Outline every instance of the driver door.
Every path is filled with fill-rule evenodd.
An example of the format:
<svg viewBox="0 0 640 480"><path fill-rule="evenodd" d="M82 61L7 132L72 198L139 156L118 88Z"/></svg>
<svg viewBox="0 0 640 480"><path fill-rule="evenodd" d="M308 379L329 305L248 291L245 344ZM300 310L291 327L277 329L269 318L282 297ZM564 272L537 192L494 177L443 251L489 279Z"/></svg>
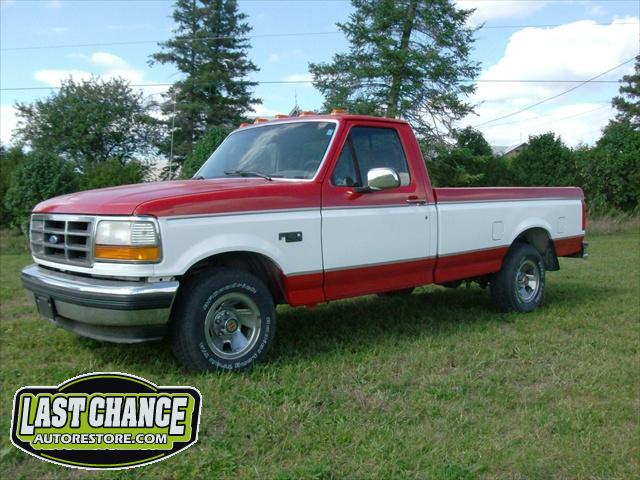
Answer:
<svg viewBox="0 0 640 480"><path fill-rule="evenodd" d="M407 161L406 146L402 139L403 128L410 128L399 123L397 128L382 127L376 122L351 124L341 150L323 183L322 208L322 246L324 269L324 289L327 300L411 287L432 282L433 259L429 254L429 208L425 187ZM367 171L381 167L395 170L401 181L399 187L366 193L358 193L355 189L366 184Z"/></svg>

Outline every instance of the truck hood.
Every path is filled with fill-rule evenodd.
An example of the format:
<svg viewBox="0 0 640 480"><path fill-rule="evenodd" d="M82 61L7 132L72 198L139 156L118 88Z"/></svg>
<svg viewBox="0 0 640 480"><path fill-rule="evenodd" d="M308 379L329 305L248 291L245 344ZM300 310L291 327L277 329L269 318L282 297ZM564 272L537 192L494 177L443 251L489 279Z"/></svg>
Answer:
<svg viewBox="0 0 640 480"><path fill-rule="evenodd" d="M34 209L34 213L57 213L87 215L152 215L156 216L193 215L239 211L257 211L273 209L309 207L319 205L319 184L312 182L269 181L259 178L220 178L218 179L170 181L148 183L106 188L74 193L53 198L40 203Z"/></svg>

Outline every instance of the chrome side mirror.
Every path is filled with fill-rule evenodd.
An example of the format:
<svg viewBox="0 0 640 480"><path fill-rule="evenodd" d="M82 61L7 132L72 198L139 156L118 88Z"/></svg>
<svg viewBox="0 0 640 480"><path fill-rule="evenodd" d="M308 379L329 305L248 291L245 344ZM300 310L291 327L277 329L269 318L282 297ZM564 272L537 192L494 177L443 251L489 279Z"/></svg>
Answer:
<svg viewBox="0 0 640 480"><path fill-rule="evenodd" d="M398 173L392 169L388 168L373 168L367 172L367 191L376 191L397 188L401 185L401 182Z"/></svg>

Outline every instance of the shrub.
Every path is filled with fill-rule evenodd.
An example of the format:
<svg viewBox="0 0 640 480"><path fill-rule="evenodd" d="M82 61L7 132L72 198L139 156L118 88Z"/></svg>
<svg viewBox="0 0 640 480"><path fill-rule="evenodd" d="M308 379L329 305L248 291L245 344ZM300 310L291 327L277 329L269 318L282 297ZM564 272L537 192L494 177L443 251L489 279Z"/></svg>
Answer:
<svg viewBox="0 0 640 480"><path fill-rule="evenodd" d="M207 131L204 137L195 144L192 151L185 160L182 165L180 176L182 178L191 178L218 147L230 132L227 128L215 127Z"/></svg>
<svg viewBox="0 0 640 480"><path fill-rule="evenodd" d="M86 167L83 174L80 179L80 190L86 190L114 186L139 183L143 181L145 171L145 167L138 161L130 161L124 164L117 160L113 159L107 161L90 164Z"/></svg>
<svg viewBox="0 0 640 480"><path fill-rule="evenodd" d="M599 212L611 209L617 209L628 212L638 209L640 197L640 131L635 130L629 122L611 122L604 130L603 135L594 148L579 152L579 162L581 182L584 189L588 204L593 211Z"/></svg>
<svg viewBox="0 0 640 480"><path fill-rule="evenodd" d="M566 186L575 185L578 181L574 155L571 149L564 144L559 136L551 132L540 135L530 136L527 145L520 154L513 158L512 165L516 181L519 185L528 186Z"/></svg>
<svg viewBox="0 0 640 480"><path fill-rule="evenodd" d="M30 213L37 203L52 197L72 192L77 190L77 177L71 164L52 153L35 151L28 154L25 160L16 170L13 175L11 184L7 192L5 200L5 206L11 218L11 223L26 232L28 221Z"/></svg>
<svg viewBox="0 0 640 480"><path fill-rule="evenodd" d="M0 145L0 225L5 226L9 225L11 221L11 214L4 205L4 199L10 186L14 171L24 162L26 155L20 147L16 147L6 148Z"/></svg>

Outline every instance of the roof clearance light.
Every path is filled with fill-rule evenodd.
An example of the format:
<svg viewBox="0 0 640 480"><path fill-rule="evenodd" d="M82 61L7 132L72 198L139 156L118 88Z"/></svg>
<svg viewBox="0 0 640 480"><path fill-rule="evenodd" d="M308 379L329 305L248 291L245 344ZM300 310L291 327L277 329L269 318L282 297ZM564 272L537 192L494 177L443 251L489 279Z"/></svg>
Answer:
<svg viewBox="0 0 640 480"><path fill-rule="evenodd" d="M289 118L289 116L285 114L276 114L275 117L276 119L280 119Z"/></svg>
<svg viewBox="0 0 640 480"><path fill-rule="evenodd" d="M241 123L239 127L241 128L246 127L251 125L251 123L244 122L242 123Z"/></svg>
<svg viewBox="0 0 640 480"><path fill-rule="evenodd" d="M334 108L331 112L332 115L344 114L347 113L345 109L339 108Z"/></svg>
<svg viewBox="0 0 640 480"><path fill-rule="evenodd" d="M312 116L316 115L316 113L312 111L304 111L299 115L302 117L308 116Z"/></svg>
<svg viewBox="0 0 640 480"><path fill-rule="evenodd" d="M266 118L257 117L259 118L255 118L254 123L264 123L270 121Z"/></svg>

